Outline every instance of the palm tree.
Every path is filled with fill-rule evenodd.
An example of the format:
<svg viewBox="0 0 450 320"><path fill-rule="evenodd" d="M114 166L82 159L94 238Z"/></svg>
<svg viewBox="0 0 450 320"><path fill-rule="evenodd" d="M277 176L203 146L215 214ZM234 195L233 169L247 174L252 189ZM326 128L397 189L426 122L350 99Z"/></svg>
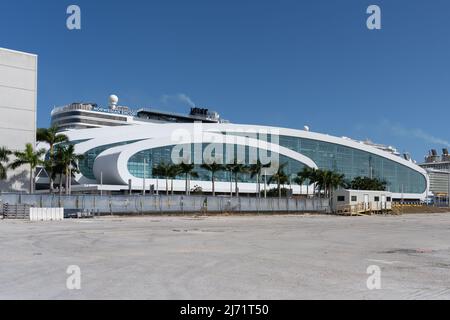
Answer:
<svg viewBox="0 0 450 320"><path fill-rule="evenodd" d="M307 183L307 198L309 194L309 187L311 180L312 173L312 169L308 167L305 166L301 171L297 173L297 177L294 180L294 182L300 185L301 188L306 181Z"/></svg>
<svg viewBox="0 0 450 320"><path fill-rule="evenodd" d="M330 199L330 205L333 198L333 191L339 187L344 187L346 186L346 182L343 174L340 174L336 172L325 170L323 171L322 172L322 177L324 188L324 195Z"/></svg>
<svg viewBox="0 0 450 320"><path fill-rule="evenodd" d="M310 170L310 174L309 176L310 182L311 184L312 182L314 191L313 192L315 196L317 190L318 193L320 198L320 195L323 188L323 170L314 168Z"/></svg>
<svg viewBox="0 0 450 320"><path fill-rule="evenodd" d="M261 196L260 183L260 179L262 171L265 168L269 168L271 165L271 163L265 164L263 165L259 159L258 159L256 163L250 165L248 169L249 169L250 174L251 178L254 178L256 175L257 192L259 198Z"/></svg>
<svg viewBox="0 0 450 320"><path fill-rule="evenodd" d="M168 173L168 176L171 180L171 195L173 195L174 191L173 185L174 181L174 180L180 173L180 166L178 165L172 164L174 165L170 165Z"/></svg>
<svg viewBox="0 0 450 320"><path fill-rule="evenodd" d="M53 126L49 128L38 128L36 134L36 140L40 142L44 142L48 144L50 148L49 151L49 160L48 158L49 163L46 164L46 170L48 174L50 180L49 189L50 193L52 193L54 188L54 168L55 162L54 151L55 145L69 141L66 135L58 133L58 126Z"/></svg>
<svg viewBox="0 0 450 320"><path fill-rule="evenodd" d="M286 168L287 163L285 163L279 165L277 170L274 175L273 174L269 180L269 184L271 184L274 182L278 183L277 184L277 186L278 194L279 198L281 198L281 185L287 184L286 183L290 180L284 171L285 166Z"/></svg>
<svg viewBox="0 0 450 320"><path fill-rule="evenodd" d="M62 187L63 177L65 170L65 166L63 162L63 156L61 152L60 153L58 148L58 152L55 153L54 158L54 162L50 164L48 163L43 165L49 166L51 164L54 177L55 179L56 174L58 174L59 180L59 187L58 185L59 190L59 194L62 195Z"/></svg>
<svg viewBox="0 0 450 320"><path fill-rule="evenodd" d="M13 154L12 153L11 151L4 147L0 147L0 180L6 180L7 178L7 164L9 161L9 155Z"/></svg>
<svg viewBox="0 0 450 320"><path fill-rule="evenodd" d="M299 185L300 187L300 194L302 194L302 187L305 182L308 179L306 178L305 177L298 174L293 180L293 182Z"/></svg>
<svg viewBox="0 0 450 320"><path fill-rule="evenodd" d="M234 177L236 198L237 197L239 197L239 192L238 185L239 175L248 172L248 168L245 164L241 163L238 163L237 159L235 158L233 163L231 164L226 165L226 169L231 172L230 173L230 177Z"/></svg>
<svg viewBox="0 0 450 320"><path fill-rule="evenodd" d="M386 190L387 183L384 181L380 180L376 178L362 177L356 177L349 183L349 187L354 190L371 190L382 191Z"/></svg>
<svg viewBox="0 0 450 320"><path fill-rule="evenodd" d="M153 168L152 172L153 176L166 178L165 179L166 181L166 195L169 195L168 179L171 174L171 165L163 162L162 162Z"/></svg>
<svg viewBox="0 0 450 320"><path fill-rule="evenodd" d="M333 190L339 187L345 187L346 183L345 176L336 172L328 170L317 169L313 169L305 170L306 168L298 174L300 180L306 177L314 184L314 189L318 188L319 196L321 195L323 190L324 197L329 197L331 198Z"/></svg>
<svg viewBox="0 0 450 320"><path fill-rule="evenodd" d="M333 172L326 170L324 170L320 173L322 174L321 181L322 179L322 184L324 191L324 197L328 197L330 193L330 186L332 179Z"/></svg>
<svg viewBox="0 0 450 320"><path fill-rule="evenodd" d="M14 152L15 159L9 166L10 168L15 169L21 166L25 165L29 165L30 171L30 194L34 193L34 171L37 166L43 164L44 161L40 158L45 154L45 149L42 149L35 151L31 143L27 143L24 151L18 151Z"/></svg>
<svg viewBox="0 0 450 320"><path fill-rule="evenodd" d="M198 177L198 173L194 171L195 165L192 163L188 164L183 162L184 163L179 164L179 170L180 174L184 174L185 176L185 180L186 188L185 186L186 195L190 194L189 193L190 178L193 177Z"/></svg>
<svg viewBox="0 0 450 320"><path fill-rule="evenodd" d="M346 184L345 176L344 174L340 174L336 172L332 172L331 178L330 180L329 187L331 192L336 189L340 187L346 187L347 182Z"/></svg>
<svg viewBox="0 0 450 320"><path fill-rule="evenodd" d="M79 155L75 153L75 149L74 145L68 145L57 148L55 156L56 162L59 164L56 166L60 171L60 194L61 192L61 178L63 171L65 178L65 190L67 195L70 194L71 180L73 173L78 172L78 164L84 157L83 155Z"/></svg>
<svg viewBox="0 0 450 320"><path fill-rule="evenodd" d="M222 164L218 164L215 162L214 162L210 164L206 163L201 165L201 169L202 168L210 172L211 174L212 191L212 195L215 196L215 177L216 173L224 170L225 168Z"/></svg>

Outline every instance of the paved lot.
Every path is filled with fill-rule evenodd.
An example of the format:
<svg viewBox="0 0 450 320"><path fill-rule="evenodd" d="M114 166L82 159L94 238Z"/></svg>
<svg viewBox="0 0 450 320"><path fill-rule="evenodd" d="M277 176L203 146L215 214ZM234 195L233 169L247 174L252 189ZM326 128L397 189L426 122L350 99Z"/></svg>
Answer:
<svg viewBox="0 0 450 320"><path fill-rule="evenodd" d="M20 298L57 299L322 299L378 299L389 298L412 299L450 299L450 214L363 217L305 216L215 217L159 217L109 218L43 223L0 221L0 299ZM81 269L81 290L66 289L67 269L68 265L78 265ZM381 267L381 290L367 290L366 281L369 276L366 271L371 264Z"/></svg>

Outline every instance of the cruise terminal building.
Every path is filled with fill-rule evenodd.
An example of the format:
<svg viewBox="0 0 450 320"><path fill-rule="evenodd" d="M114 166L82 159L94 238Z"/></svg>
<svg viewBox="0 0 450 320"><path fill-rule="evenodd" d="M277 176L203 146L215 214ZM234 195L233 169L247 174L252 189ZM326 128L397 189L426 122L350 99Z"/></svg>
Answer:
<svg viewBox="0 0 450 320"><path fill-rule="evenodd" d="M233 124L221 119L217 113L195 107L188 116L149 109L132 110L118 105L118 97L110 96L109 107L103 108L91 103L77 103L53 109L52 124L57 125L75 147L75 152L85 156L79 164L80 173L76 174L73 190L105 190L113 192L126 192L130 189L139 190L152 186L160 191L166 190L166 178L152 176L152 168L162 162L166 163L189 162L195 164L198 176L190 181L190 188L199 187L205 192L212 192L211 173L200 167L202 163L216 162L226 164L238 159L241 163L250 164L258 160L264 163L269 161L274 167L266 170L276 170L275 165L284 164L284 170L291 181L304 166L335 171L345 175L346 179L351 180L358 176L375 177L387 182L387 189L394 199L422 200L426 198L429 183L426 171L408 158L400 155L392 148L335 136L312 132L306 127L302 130L265 126ZM216 174L215 188L217 193L229 194L235 187L229 172L223 171ZM240 193L257 193L257 181L248 174L241 174L238 186ZM174 192L183 192L185 188L185 176L178 176L173 181ZM312 192L312 188L305 185L301 186L291 183L293 194ZM272 173L266 172L266 182Z"/></svg>

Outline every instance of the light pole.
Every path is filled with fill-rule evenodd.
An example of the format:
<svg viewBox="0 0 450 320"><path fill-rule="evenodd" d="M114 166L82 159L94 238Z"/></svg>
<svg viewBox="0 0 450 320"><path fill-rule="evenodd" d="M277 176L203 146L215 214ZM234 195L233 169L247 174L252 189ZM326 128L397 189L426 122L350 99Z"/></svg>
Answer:
<svg viewBox="0 0 450 320"><path fill-rule="evenodd" d="M101 170L100 177L100 196L104 195L103 194L103 173Z"/></svg>
<svg viewBox="0 0 450 320"><path fill-rule="evenodd" d="M403 206L404 202L404 186L402 183L401 188L401 203Z"/></svg>
<svg viewBox="0 0 450 320"><path fill-rule="evenodd" d="M72 166L70 163L69 168L69 173L68 188L68 194L71 195L71 190L72 174Z"/></svg>
<svg viewBox="0 0 450 320"><path fill-rule="evenodd" d="M233 196L233 190L232 185L233 187L232 178L232 171L230 168L230 198L234 197Z"/></svg>
<svg viewBox="0 0 450 320"><path fill-rule="evenodd" d="M157 176L156 179L156 195L159 195L159 176Z"/></svg>
<svg viewBox="0 0 450 320"><path fill-rule="evenodd" d="M146 160L144 157L143 162L143 195L145 196L146 189L145 188L145 184L146 168Z"/></svg>
<svg viewBox="0 0 450 320"><path fill-rule="evenodd" d="M448 178L448 188L447 197L448 207L450 207L450 161L448 164L447 174Z"/></svg>
<svg viewBox="0 0 450 320"><path fill-rule="evenodd" d="M266 169L264 169L264 198L267 198L267 176Z"/></svg>

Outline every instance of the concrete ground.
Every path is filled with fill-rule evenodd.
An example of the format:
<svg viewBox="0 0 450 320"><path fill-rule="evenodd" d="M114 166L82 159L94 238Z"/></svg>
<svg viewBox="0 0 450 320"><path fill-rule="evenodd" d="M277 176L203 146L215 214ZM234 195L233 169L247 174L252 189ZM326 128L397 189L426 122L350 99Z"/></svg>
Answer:
<svg viewBox="0 0 450 320"><path fill-rule="evenodd" d="M240 216L216 217L157 217L103 218L87 220L67 220L63 222L34 223L19 221L0 221L0 299L284 299L450 299L450 214L416 214L399 216L350 217L322 216ZM81 290L70 290L66 288L67 268L71 265L79 266L81 273ZM381 269L381 290L367 289L367 268L373 264Z"/></svg>

